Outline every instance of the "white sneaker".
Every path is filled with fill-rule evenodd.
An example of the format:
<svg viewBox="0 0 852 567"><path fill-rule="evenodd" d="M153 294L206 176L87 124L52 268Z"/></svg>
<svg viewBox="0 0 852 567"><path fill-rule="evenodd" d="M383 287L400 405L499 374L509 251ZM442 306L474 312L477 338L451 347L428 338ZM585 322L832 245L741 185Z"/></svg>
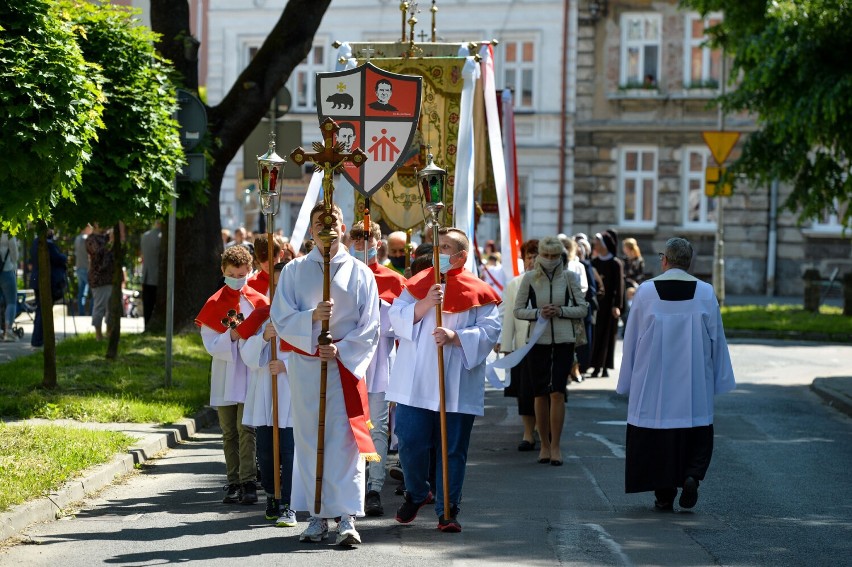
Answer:
<svg viewBox="0 0 852 567"><path fill-rule="evenodd" d="M359 534L355 528L354 521L354 516L345 517L344 515L338 523L338 533L335 544L349 546L356 545L361 543L361 539Z"/></svg>
<svg viewBox="0 0 852 567"><path fill-rule="evenodd" d="M308 528L300 534L299 542L320 542L328 537L328 520L312 516Z"/></svg>
<svg viewBox="0 0 852 567"><path fill-rule="evenodd" d="M276 522L276 527L294 527L298 525L296 515L294 511L290 509L288 505L285 505L282 510L280 515ZM327 523L326 525L326 533L327 531Z"/></svg>

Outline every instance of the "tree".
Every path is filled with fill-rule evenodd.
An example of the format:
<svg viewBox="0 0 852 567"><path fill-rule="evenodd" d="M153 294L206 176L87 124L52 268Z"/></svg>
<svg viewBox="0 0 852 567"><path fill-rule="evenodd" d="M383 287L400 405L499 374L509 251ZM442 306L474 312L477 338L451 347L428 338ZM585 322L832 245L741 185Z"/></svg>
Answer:
<svg viewBox="0 0 852 567"><path fill-rule="evenodd" d="M729 111L747 111L756 115L760 130L748 136L741 156L731 168L731 173L741 175L756 184L765 185L774 180L790 183L793 189L783 206L798 215L800 222L819 218L828 211L836 213L844 226L852 227L850 159L852 155L852 67L848 59L852 49L852 4L835 0L681 0L682 5L705 13L721 11L725 14L722 23L707 30L713 45L724 48L726 54L733 56L732 82L736 89L721 98L723 108Z"/></svg>
<svg viewBox="0 0 852 567"><path fill-rule="evenodd" d="M189 199L191 210L181 209L176 229L175 280L175 303L174 320L176 330L190 326L204 302L215 290L221 277L219 268L222 249L219 198L222 180L226 167L269 107L270 102L286 81L292 71L307 55L311 48L314 35L331 0L290 0L260 49L220 103L208 109L208 188L206 202L200 205L193 199ZM197 92L197 43L189 32L189 9L186 0L151 0L151 28L162 36L157 48L164 57L171 60L183 79L183 87ZM165 294L160 294L152 325L164 325ZM165 268L160 270L160 289L165 289ZM183 187L179 195L183 198L185 194Z"/></svg>
<svg viewBox="0 0 852 567"><path fill-rule="evenodd" d="M56 387L55 340L53 332L52 301L49 283L49 265L46 243L52 207L64 200L72 199L76 188L80 185L83 166L91 154L91 145L102 122L103 100L101 89L102 78L97 67L85 61L68 24L54 18L47 0L32 0L21 2L1 1L0 9L0 102L4 110L0 115L0 183L4 197L0 202L0 223L3 229L16 233L28 222L38 221L40 281L40 307L44 325L44 366L43 385L49 388Z"/></svg>
<svg viewBox="0 0 852 567"><path fill-rule="evenodd" d="M82 0L60 0L57 4L59 16L72 24L78 42L86 60L99 65L106 80L103 87L105 99L103 115L104 128L92 148L93 158L83 171L82 190L78 191L74 204L59 204L55 216L72 226L82 226L91 221L104 226L114 226L112 243L115 269L108 320L115 322L121 319L124 246L119 223L141 226L164 215L172 194L172 180L183 160L177 121L173 117L177 102L167 63L154 50L156 35L136 22L137 10L109 4L96 5ZM120 325L111 324L106 357L115 359L120 335Z"/></svg>

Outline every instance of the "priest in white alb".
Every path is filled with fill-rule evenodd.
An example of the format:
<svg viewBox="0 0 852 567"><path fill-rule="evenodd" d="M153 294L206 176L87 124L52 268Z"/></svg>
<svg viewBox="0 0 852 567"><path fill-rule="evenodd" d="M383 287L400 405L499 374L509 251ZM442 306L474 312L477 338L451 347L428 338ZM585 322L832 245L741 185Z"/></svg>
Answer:
<svg viewBox="0 0 852 567"><path fill-rule="evenodd" d="M379 327L379 297L374 275L365 264L354 259L338 239L332 241L330 267L331 301L323 302L323 244L318 235L322 229L323 204L319 203L312 209L310 230L316 245L307 256L294 259L282 271L271 309L271 318L282 344L282 350L290 351L288 365L291 393L295 451L291 508L301 511L310 511L312 515L309 526L299 537L302 542L320 542L328 536L328 518L339 518L337 543L343 545L360 544L360 536L355 528L355 516L364 516L365 460L378 458L370 434L369 412L364 376L376 349ZM314 508L321 359L327 361L327 383L324 444L324 465L320 513L315 513ZM317 340L324 319L328 320L333 343L320 347ZM345 228L339 207L333 206L337 234L343 236Z"/></svg>
<svg viewBox="0 0 852 567"><path fill-rule="evenodd" d="M672 510L678 487L682 489L679 504L681 508L693 508L698 500L698 484L704 479L710 463L713 447L714 396L734 390L735 380L724 332L719 305L712 287L687 273L693 257L692 245L684 238L670 238L660 256L664 273L640 285L634 298L623 341L623 355L617 387L618 394L629 394L627 422L625 487L627 493L654 491L656 509Z"/></svg>

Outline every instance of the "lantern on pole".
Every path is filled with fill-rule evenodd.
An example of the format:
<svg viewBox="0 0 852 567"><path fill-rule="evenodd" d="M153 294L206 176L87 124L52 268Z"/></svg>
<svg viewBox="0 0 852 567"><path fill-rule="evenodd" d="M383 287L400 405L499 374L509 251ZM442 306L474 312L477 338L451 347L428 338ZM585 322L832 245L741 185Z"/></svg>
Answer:
<svg viewBox="0 0 852 567"><path fill-rule="evenodd" d="M275 292L275 280L273 272L274 258L274 217L279 211L280 205L282 174L286 161L275 152L275 136L271 133L268 151L257 158L259 194L261 211L266 217L267 243L267 260L269 271L269 299L271 305ZM272 414L273 452L273 471L280 471L278 408L278 377L273 372L271 379L273 410ZM276 472L274 476L274 498L280 502L281 496L280 475ZM270 361L277 360L276 340L271 340L270 345Z"/></svg>
<svg viewBox="0 0 852 567"><path fill-rule="evenodd" d="M441 276L439 268L439 222L440 214L444 206L443 200L447 177L447 172L433 163L433 155L429 153L427 166L417 173L418 184L423 195L423 201L425 208L430 212L433 238L433 271L435 279L435 284L441 285ZM444 519L448 521L450 512L446 405L443 347L437 346L437 357L441 444L444 511ZM442 305L438 304L435 308L436 327L442 327Z"/></svg>

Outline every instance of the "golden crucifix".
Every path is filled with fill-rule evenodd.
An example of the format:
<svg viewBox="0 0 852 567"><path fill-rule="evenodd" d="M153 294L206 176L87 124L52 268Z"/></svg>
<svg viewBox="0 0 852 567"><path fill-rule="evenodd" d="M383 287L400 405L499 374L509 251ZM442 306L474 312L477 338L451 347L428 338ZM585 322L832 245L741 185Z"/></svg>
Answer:
<svg viewBox="0 0 852 567"><path fill-rule="evenodd" d="M333 212L333 174L343 168L344 164L351 163L358 168L365 163L367 156L359 147L349 152L344 151L343 144L335 141L335 136L340 127L332 118L326 118L320 125L324 142L313 142L314 152L306 152L301 146L291 153L291 158L298 166L310 161L315 164L315 172L323 171L323 196L324 212L322 217L323 229L318 235L323 245L323 302L330 302L330 249L332 244L339 236L335 229L335 218ZM321 364L317 451L315 497L315 513L320 514L321 502L324 459L324 439L328 362L322 359ZM331 345L332 339L329 329L329 320L322 320L321 330L318 340L318 345Z"/></svg>

